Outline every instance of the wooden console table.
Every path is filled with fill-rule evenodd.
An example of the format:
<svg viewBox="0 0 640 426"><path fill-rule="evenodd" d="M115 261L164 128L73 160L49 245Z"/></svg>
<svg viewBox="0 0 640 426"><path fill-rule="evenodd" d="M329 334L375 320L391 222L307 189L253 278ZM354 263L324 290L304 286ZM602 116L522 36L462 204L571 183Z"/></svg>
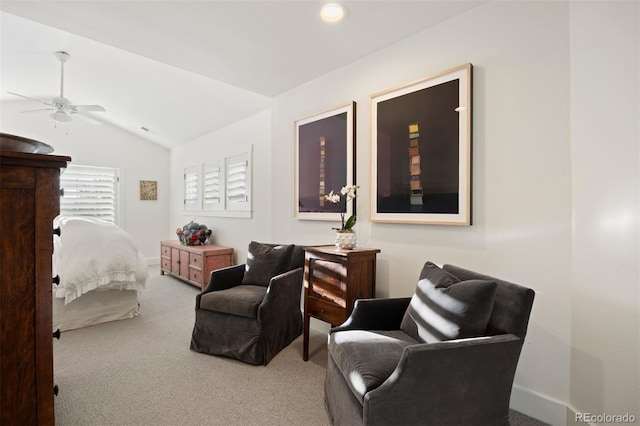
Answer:
<svg viewBox="0 0 640 426"><path fill-rule="evenodd" d="M211 271L233 265L233 248L230 248L214 245L184 246L178 241L167 240L161 242L161 275L167 273L199 288L204 289L208 283Z"/></svg>
<svg viewBox="0 0 640 426"><path fill-rule="evenodd" d="M356 248L351 250L339 249L334 246L311 246L305 248L304 295L303 354L304 361L308 361L309 333L309 323L311 317L327 322L334 326L342 324L351 314L355 300L361 298L375 298L376 262L376 256L380 249Z"/></svg>

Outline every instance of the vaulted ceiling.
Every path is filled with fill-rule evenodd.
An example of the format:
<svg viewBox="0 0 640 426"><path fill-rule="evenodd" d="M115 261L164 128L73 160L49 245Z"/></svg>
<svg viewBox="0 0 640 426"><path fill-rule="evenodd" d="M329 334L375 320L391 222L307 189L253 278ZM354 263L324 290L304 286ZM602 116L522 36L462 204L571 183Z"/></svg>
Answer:
<svg viewBox="0 0 640 426"><path fill-rule="evenodd" d="M171 148L268 108L273 97L475 7L485 1L383 1L343 1L349 13L340 23L328 24L320 19L319 12L323 2L302 0L276 1L146 1L1 1L0 8L1 63L0 68L1 101L6 102L22 102L26 100L6 93L10 91L38 99L49 100L60 93L60 64L52 53L66 50L72 58L65 66L65 96L77 104L100 104L106 108L105 112L92 113L92 117L125 129L166 147ZM50 120L46 114L34 114L34 120Z"/></svg>

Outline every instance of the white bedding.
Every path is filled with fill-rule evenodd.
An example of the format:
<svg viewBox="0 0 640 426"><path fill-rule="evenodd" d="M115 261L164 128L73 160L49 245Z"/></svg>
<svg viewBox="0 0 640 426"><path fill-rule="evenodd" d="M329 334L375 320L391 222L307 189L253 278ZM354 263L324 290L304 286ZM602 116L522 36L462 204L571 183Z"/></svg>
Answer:
<svg viewBox="0 0 640 426"><path fill-rule="evenodd" d="M61 232L59 237L54 237L53 274L60 276L60 284L53 287L53 295L57 298L64 298L66 305L84 294L93 290L101 291L112 290L130 290L145 291L148 273L146 261L131 236L115 224L89 218L65 217L58 216L54 221L54 227L59 227Z"/></svg>

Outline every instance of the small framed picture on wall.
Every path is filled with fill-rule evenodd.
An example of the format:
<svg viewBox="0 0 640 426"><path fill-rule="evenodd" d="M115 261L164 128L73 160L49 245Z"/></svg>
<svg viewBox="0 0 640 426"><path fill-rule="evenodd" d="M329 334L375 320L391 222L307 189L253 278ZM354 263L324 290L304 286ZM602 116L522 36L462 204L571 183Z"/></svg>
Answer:
<svg viewBox="0 0 640 426"><path fill-rule="evenodd" d="M140 200L157 200L157 181L153 181L141 180L140 183Z"/></svg>

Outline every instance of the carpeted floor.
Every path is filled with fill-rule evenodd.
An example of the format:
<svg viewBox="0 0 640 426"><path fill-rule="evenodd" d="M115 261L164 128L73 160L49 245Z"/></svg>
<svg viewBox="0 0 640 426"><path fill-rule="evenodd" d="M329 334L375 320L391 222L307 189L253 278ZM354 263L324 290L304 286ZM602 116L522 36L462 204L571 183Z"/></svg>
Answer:
<svg viewBox="0 0 640 426"><path fill-rule="evenodd" d="M54 342L54 374L59 393L55 401L57 425L173 425L328 425L323 404L323 382L326 363L325 335L312 333L310 347L310 361L302 362L302 337L298 339L274 358L267 367L253 366L233 360L196 353L188 350L194 316L194 298L199 290L172 277L161 276L153 269L147 292L140 297L141 315L133 319L108 323L63 333L60 340ZM543 424L516 412L512 412L512 425L537 426Z"/></svg>

